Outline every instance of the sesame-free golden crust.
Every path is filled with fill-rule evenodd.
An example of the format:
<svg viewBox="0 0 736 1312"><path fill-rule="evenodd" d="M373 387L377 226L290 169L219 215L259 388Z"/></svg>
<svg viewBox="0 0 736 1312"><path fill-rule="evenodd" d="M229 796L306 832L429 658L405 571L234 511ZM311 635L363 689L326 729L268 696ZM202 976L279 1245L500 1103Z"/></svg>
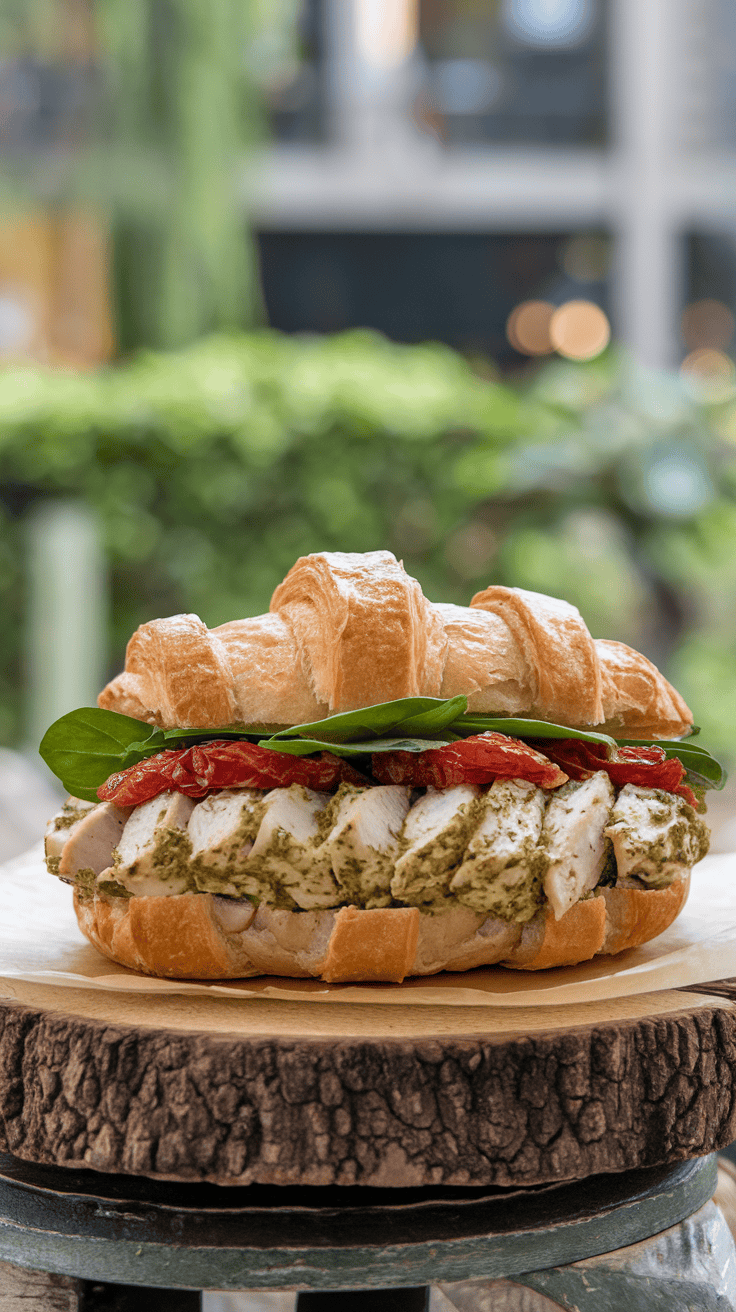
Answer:
<svg viewBox="0 0 736 1312"><path fill-rule="evenodd" d="M236 723L297 724L325 718L330 712L328 704L315 695L304 669L291 625L280 614L271 613L247 619L231 621L211 631L227 651L237 706Z"/></svg>
<svg viewBox="0 0 736 1312"><path fill-rule="evenodd" d="M572 725L599 723L602 719L602 678L593 640L578 610L567 602L532 592L499 586L490 586L473 597L470 607L486 610L503 621L515 638L527 671L527 709L543 718Z"/></svg>
<svg viewBox="0 0 736 1312"><path fill-rule="evenodd" d="M128 715L137 703L149 713L142 717L166 728L216 724L224 726L237 720L237 701L234 693L232 673L224 644L196 615L184 614L141 625L128 643L124 673L106 687L98 699L98 704L105 709L120 710L120 700L125 702Z"/></svg>
<svg viewBox="0 0 736 1312"><path fill-rule="evenodd" d="M360 980L400 982L412 971L419 936L420 916L418 908L389 908L361 909L350 906L341 908L336 914L327 954L322 970L322 978L329 982L341 982L354 980L358 969Z"/></svg>
<svg viewBox="0 0 736 1312"><path fill-rule="evenodd" d="M653 664L642 654L622 643L610 640L597 640L595 646L602 672L603 684L603 714L606 725L615 736L639 738L676 738L686 733L693 723L693 716L685 701Z"/></svg>
<svg viewBox="0 0 736 1312"><path fill-rule="evenodd" d="M160 977L213 979L237 977L247 963L228 941L213 916L213 898L209 895L187 893L173 896L117 898L109 899L96 895L91 899L80 900L75 890L75 909L80 927L92 943L109 958L140 972Z"/></svg>
<svg viewBox="0 0 736 1312"><path fill-rule="evenodd" d="M270 610L284 616L292 627L315 695L334 711L345 711L399 698L420 695L439 696L447 644L441 619L423 594L420 585L406 573L390 552L377 551L368 553L322 553L300 558L274 593Z"/></svg>
<svg viewBox="0 0 736 1312"><path fill-rule="evenodd" d="M666 930L679 914L686 902L690 884L690 871L683 878L677 879L667 888L658 890L612 886L601 889L606 905L606 929L600 953L613 955L648 942Z"/></svg>
<svg viewBox="0 0 736 1312"><path fill-rule="evenodd" d="M684 700L645 657L620 643L593 640L578 611L569 603L520 589L491 586L475 595L469 607L430 603L389 551L365 553L318 553L299 559L273 594L270 614L232 621L210 631L195 614L144 623L129 641L124 672L107 685L98 699L101 706L165 727L219 728L229 724L294 724L402 697L468 695L470 710L500 715L529 715L579 728L604 724L622 737L649 738L681 736L693 722Z"/></svg>
<svg viewBox="0 0 736 1312"><path fill-rule="evenodd" d="M605 937L606 919L606 903L602 897L594 896L574 904L560 919L556 919L550 907L543 908L528 925L524 926L519 944L501 964L512 968L533 971L552 967L577 964L592 959L601 949Z"/></svg>

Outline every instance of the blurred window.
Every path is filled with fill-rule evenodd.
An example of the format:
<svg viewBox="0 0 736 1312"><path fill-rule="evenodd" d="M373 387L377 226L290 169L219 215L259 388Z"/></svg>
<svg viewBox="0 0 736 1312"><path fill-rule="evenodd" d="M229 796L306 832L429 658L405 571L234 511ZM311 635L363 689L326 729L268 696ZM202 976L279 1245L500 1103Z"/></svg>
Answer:
<svg viewBox="0 0 736 1312"><path fill-rule="evenodd" d="M604 0L420 0L420 41L427 64L424 100L443 138L450 143L502 142L565 145L603 144L606 139L606 29Z"/></svg>
<svg viewBox="0 0 736 1312"><path fill-rule="evenodd" d="M256 44L251 60L253 72L262 85L272 135L280 142L314 143L324 140L325 128L323 73L324 69L323 0L295 0L290 7L296 10L296 23L287 23L278 3L274 8L274 28L272 33L265 31Z"/></svg>
<svg viewBox="0 0 736 1312"><path fill-rule="evenodd" d="M720 104L716 112L717 120L722 127L723 137L723 144L732 148L736 146L736 6L732 0L719 0L719 39L716 44L717 56L720 65L719 94Z"/></svg>
<svg viewBox="0 0 736 1312"><path fill-rule="evenodd" d="M92 115L99 106L99 74L95 60L91 10L70 0L53 0L49 5L30 7L9 3L0 7L0 155L6 168L14 158L78 146L88 136Z"/></svg>
<svg viewBox="0 0 736 1312"><path fill-rule="evenodd" d="M289 332L332 332L354 327L373 327L399 342L438 340L512 367L526 359L530 353L515 350L507 335L507 321L520 304L534 299L549 302L555 307L577 300L591 301L608 311L608 240L601 234L549 233L520 234L488 233L306 233L266 231L260 233L261 267L268 318L273 327Z"/></svg>
<svg viewBox="0 0 736 1312"><path fill-rule="evenodd" d="M685 295L680 324L681 373L698 399L714 401L733 399L736 390L736 232L689 233L686 239L685 254Z"/></svg>
<svg viewBox="0 0 736 1312"><path fill-rule="evenodd" d="M736 145L736 5L733 0L710 0L710 4L694 6L694 14L691 18L689 109L694 121L694 145L702 143L718 148L733 149Z"/></svg>

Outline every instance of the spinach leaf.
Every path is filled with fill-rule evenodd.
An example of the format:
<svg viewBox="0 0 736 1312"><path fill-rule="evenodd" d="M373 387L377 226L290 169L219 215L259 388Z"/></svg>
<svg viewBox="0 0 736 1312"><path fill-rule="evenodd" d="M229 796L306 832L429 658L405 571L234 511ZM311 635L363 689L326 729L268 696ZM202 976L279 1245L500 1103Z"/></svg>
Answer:
<svg viewBox="0 0 736 1312"><path fill-rule="evenodd" d="M616 740L610 736L596 731L585 731L534 719L507 717L494 717L470 713L451 723L451 729L464 737L491 731L503 733L513 737L526 738L543 738L576 739L596 743L602 743L610 748L615 748Z"/></svg>
<svg viewBox="0 0 736 1312"><path fill-rule="evenodd" d="M280 724L250 724L241 726L227 726L214 728L176 728L163 731L164 747L168 749L174 750L179 746L189 745L195 742L225 738L240 739L258 739L266 733L270 735L282 732L287 727Z"/></svg>
<svg viewBox="0 0 736 1312"><path fill-rule="evenodd" d="M277 752L300 756L304 756L327 750L332 754L346 758L365 757L375 753L394 751L407 751L418 753L447 745L448 739L438 735L438 739L398 738L372 739L358 742L342 743L331 743L314 739L264 739L258 745Z"/></svg>
<svg viewBox="0 0 736 1312"><path fill-rule="evenodd" d="M86 800L97 801L96 790L113 773L133 765L163 749L165 742L162 731L139 720L95 707L85 707L64 715L49 728L40 745L38 753L71 794Z"/></svg>
<svg viewBox="0 0 736 1312"><path fill-rule="evenodd" d="M227 726L216 730L200 728L178 728L165 731L134 718L96 707L84 707L66 714L49 727L39 747L39 754L70 794L85 800L97 801L96 791L112 774L126 769L161 751L215 738L252 739L283 728L279 725Z"/></svg>
<svg viewBox="0 0 736 1312"><path fill-rule="evenodd" d="M349 712L334 715L321 721L294 726L283 730L269 739L268 746L276 739L302 738L319 740L321 744L330 743L353 742L374 735L377 739L390 730L398 733L419 734L430 731L437 732L456 719L467 707L467 698L461 696L449 700L429 697L417 697L400 699Z"/></svg>
<svg viewBox="0 0 736 1312"><path fill-rule="evenodd" d="M467 714L467 697L461 696L450 699L422 697L400 699L298 726L264 725L227 726L220 728L177 728L164 731L133 718L95 707L80 708L62 717L49 728L40 746L40 756L72 795L95 802L97 789L114 773L124 770L159 752L217 738L250 739L271 750L301 756L328 750L343 757L368 757L371 753L399 750L419 753L471 735L494 731L522 738L569 738L603 744L613 750L617 740L597 731L584 731L533 719ZM698 787L722 789L726 776L721 764L705 749L688 738L681 740L619 739L619 745L663 747L668 757L677 757L684 764L689 782Z"/></svg>
<svg viewBox="0 0 736 1312"><path fill-rule="evenodd" d="M440 732L452 724L458 716L463 714L467 709L467 696L458 696L441 703L437 706L414 715L401 718L394 727L396 732L410 736Z"/></svg>

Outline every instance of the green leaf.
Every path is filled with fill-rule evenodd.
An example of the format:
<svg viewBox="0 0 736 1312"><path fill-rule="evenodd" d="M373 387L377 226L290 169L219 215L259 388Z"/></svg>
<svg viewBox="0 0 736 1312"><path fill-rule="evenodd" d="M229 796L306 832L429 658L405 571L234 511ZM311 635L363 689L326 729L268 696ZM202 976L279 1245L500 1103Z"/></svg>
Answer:
<svg viewBox="0 0 736 1312"><path fill-rule="evenodd" d="M163 731L131 717L94 707L80 708L62 717L49 728L40 746L40 755L72 795L95 802L98 788L114 773L124 770L165 749L218 738L255 739L265 748L302 757L326 750L345 758L367 757L373 753L399 750L420 753L462 738L492 730L521 738L572 738L606 745L610 749L621 746L661 746L669 757L681 759L690 783L703 788L722 788L727 775L718 761L704 748L690 740L619 739L593 731L583 731L538 720L464 714L468 700L463 696L450 699L428 698L401 699L300 726L226 726L218 729L182 728ZM271 737L263 737L264 732L275 731Z"/></svg>
<svg viewBox="0 0 736 1312"><path fill-rule="evenodd" d="M447 745L448 739L391 738L377 739L346 743L330 743L314 739L272 739L261 740L258 745L271 750L297 756L305 756L326 750L335 755L346 758L363 757L376 753L395 751L407 751L418 753Z"/></svg>
<svg viewBox="0 0 736 1312"><path fill-rule="evenodd" d="M243 739L259 739L264 733L273 734L281 732L289 727L282 724L251 724L241 726L233 725L215 728L176 728L163 731L164 746L172 750L176 744L190 744L194 742L224 738Z"/></svg>
<svg viewBox="0 0 736 1312"><path fill-rule="evenodd" d="M437 732L455 720L467 707L467 697L444 699L428 697L415 697L396 700L332 716L320 721L294 726L278 733L268 742L295 737L319 740L319 744L349 742L364 739L369 735L382 736L390 729L411 736L415 733Z"/></svg>
<svg viewBox="0 0 736 1312"><path fill-rule="evenodd" d="M237 739L261 737L264 732L278 731L282 725L228 726L214 730L210 728L177 728L165 731L134 718L95 707L85 707L66 714L49 727L39 747L41 757L70 793L85 800L97 801L96 791L112 774L128 768L163 750L187 746L194 742L224 737Z"/></svg>
<svg viewBox="0 0 736 1312"><path fill-rule="evenodd" d="M134 764L163 749L165 741L161 730L130 717L95 707L85 707L66 714L49 727L39 747L39 754L72 795L88 800L96 801L96 790L113 773Z"/></svg>
<svg viewBox="0 0 736 1312"><path fill-rule="evenodd" d="M495 717L471 714L463 716L460 720L451 723L451 729L464 737L491 731L500 732L513 737L528 738L544 738L577 739L606 745L611 749L615 748L616 740L608 735L594 731L584 731L539 720L508 717Z"/></svg>
<svg viewBox="0 0 736 1312"><path fill-rule="evenodd" d="M394 726L396 731L411 737L425 733L435 733L440 732L448 726L452 724L458 715L462 715L467 709L467 697L461 695L448 700L417 714L407 716L403 718Z"/></svg>

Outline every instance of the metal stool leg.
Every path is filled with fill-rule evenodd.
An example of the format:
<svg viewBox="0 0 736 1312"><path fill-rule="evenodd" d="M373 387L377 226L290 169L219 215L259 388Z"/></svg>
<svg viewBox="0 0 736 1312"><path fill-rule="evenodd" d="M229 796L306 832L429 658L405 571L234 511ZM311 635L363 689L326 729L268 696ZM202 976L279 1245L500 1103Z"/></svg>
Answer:
<svg viewBox="0 0 736 1312"><path fill-rule="evenodd" d="M334 1292L312 1291L301 1293L297 1297L296 1312L425 1312L428 1307L429 1287Z"/></svg>
<svg viewBox="0 0 736 1312"><path fill-rule="evenodd" d="M82 1281L79 1295L78 1312L201 1312L202 1300L200 1291L155 1288Z"/></svg>

